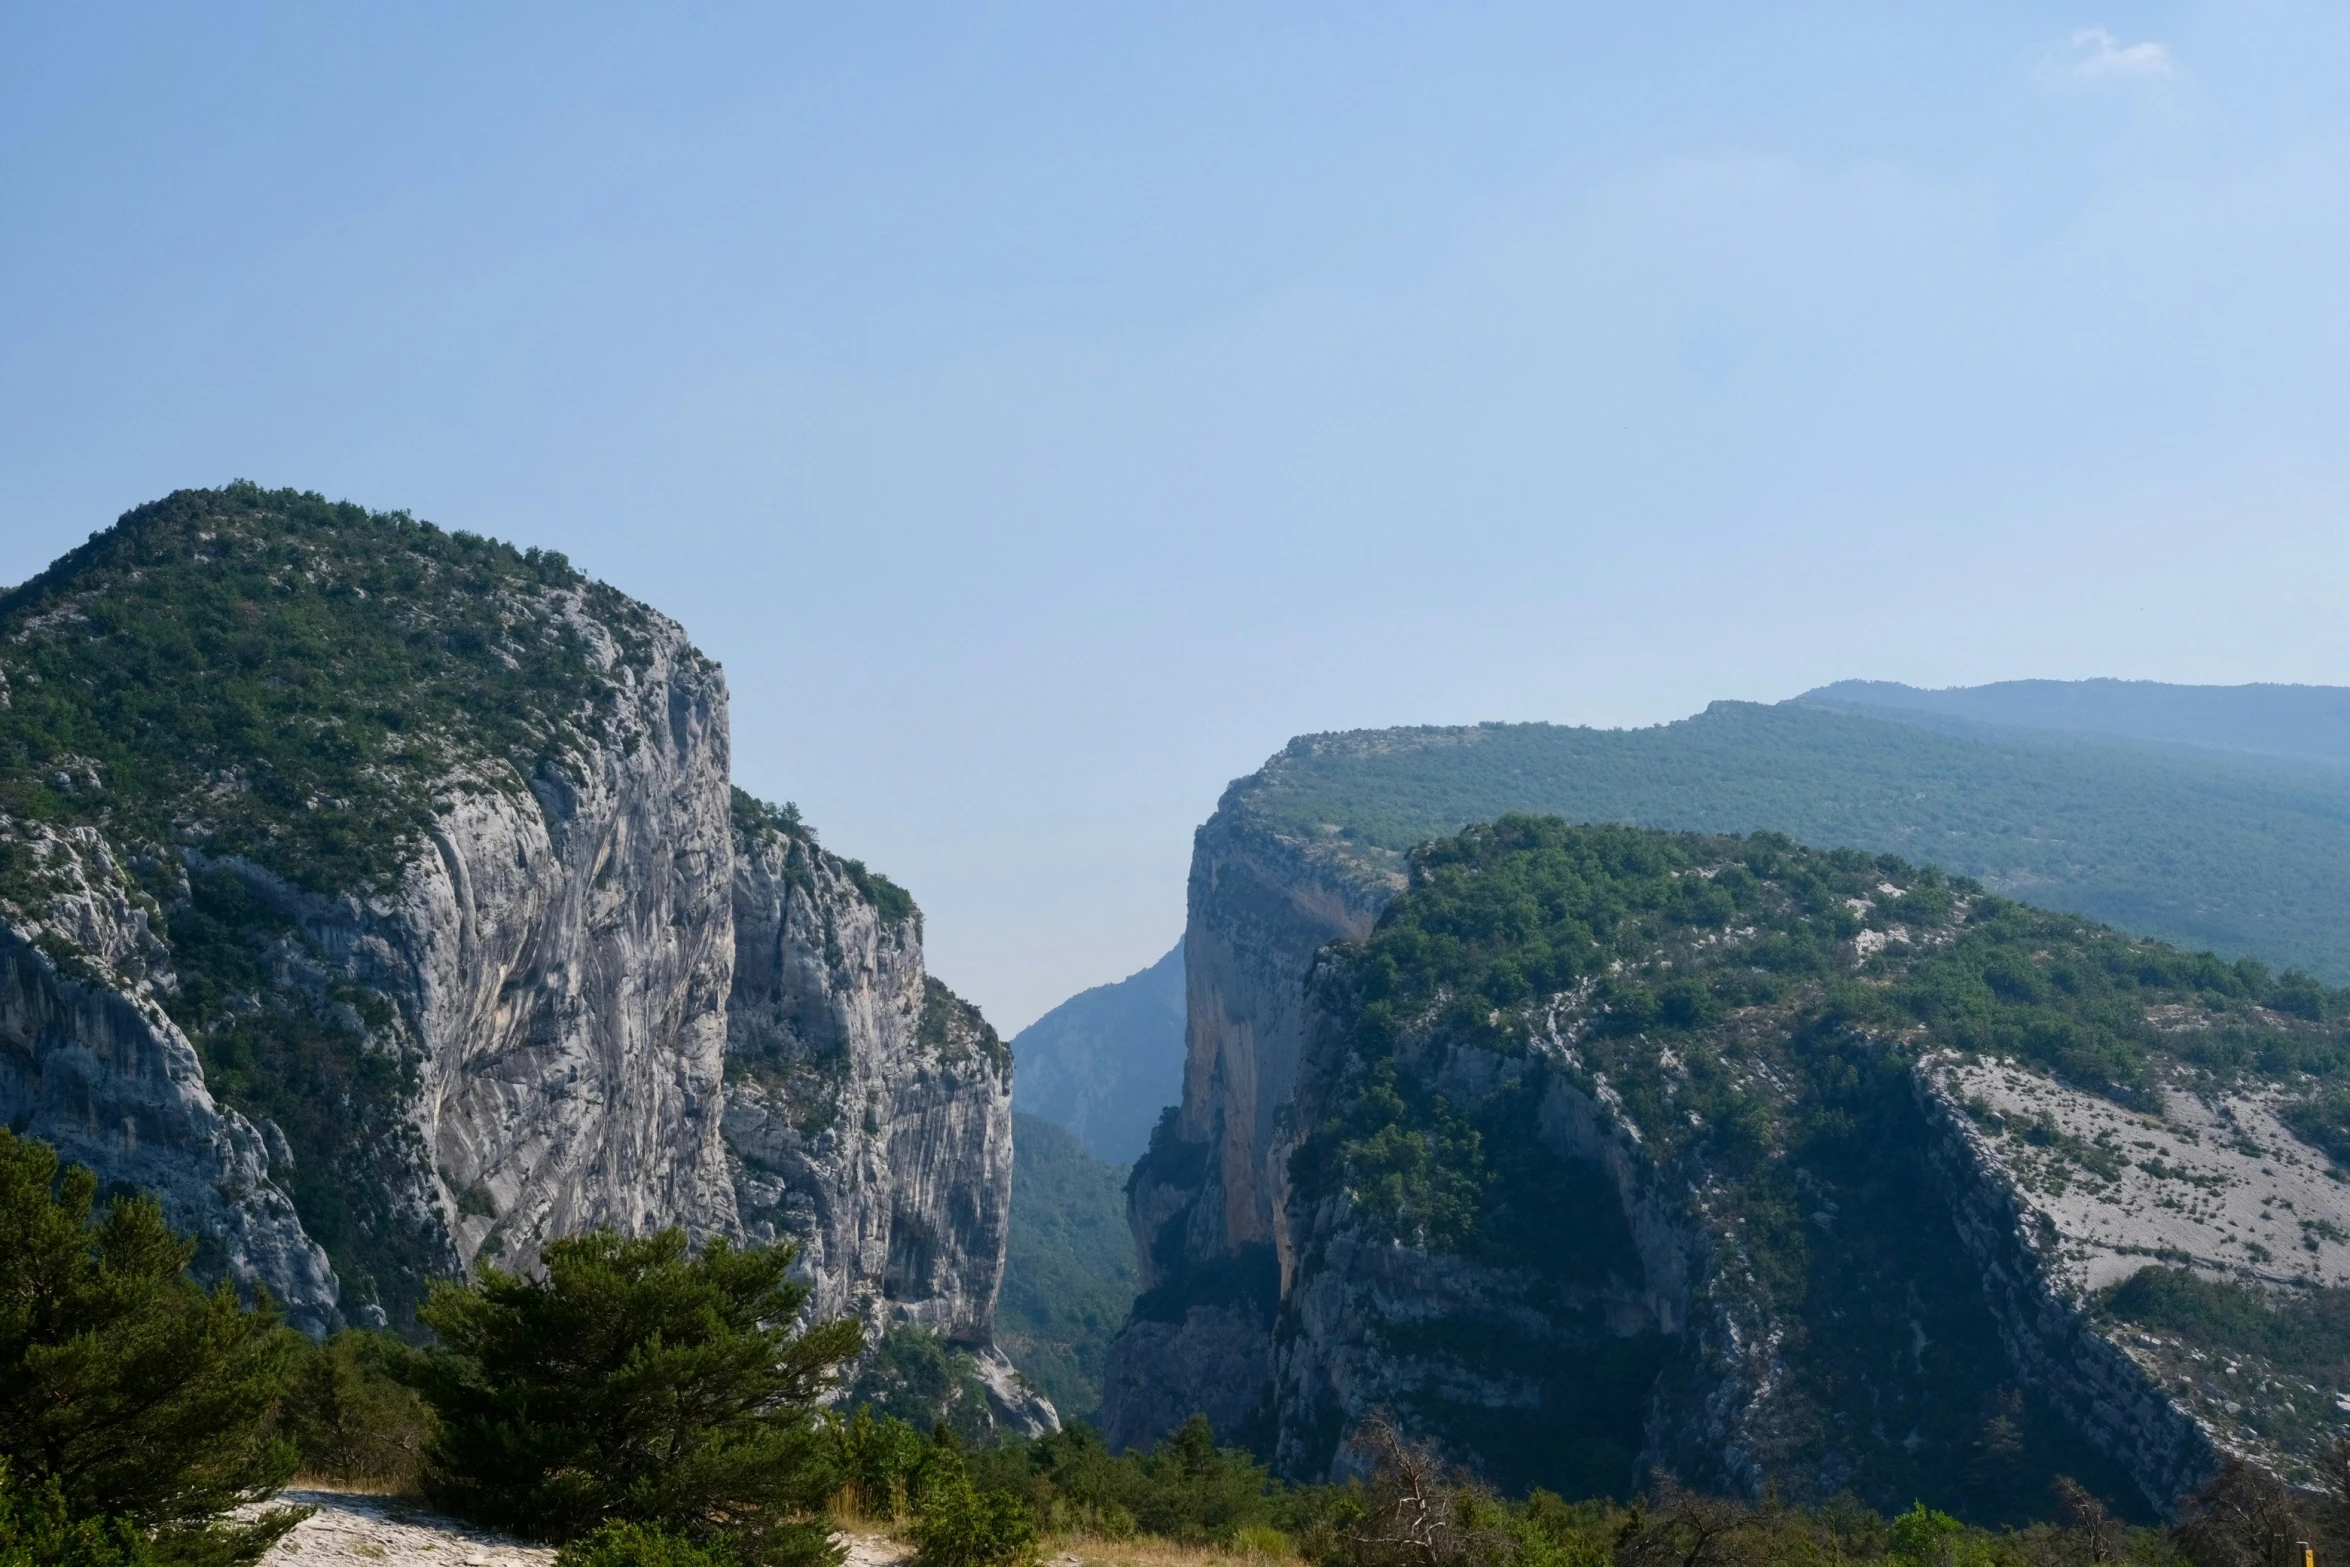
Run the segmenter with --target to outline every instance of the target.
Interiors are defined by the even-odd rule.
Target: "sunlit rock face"
[[[541,609],[573,630],[601,678],[601,733],[522,778],[504,763],[476,757],[436,782],[434,820],[390,885],[326,896],[300,887],[241,856],[211,856],[200,839],[149,859],[146,882],[133,889],[100,834],[41,848],[45,897],[9,919],[16,943],[77,954],[63,980],[29,960],[16,965],[24,1021],[11,1026],[0,1117],[91,1165],[105,1180],[162,1193],[173,1221],[219,1241],[230,1274],[266,1286],[295,1319],[313,1327],[412,1307],[426,1277],[460,1271],[480,1254],[527,1268],[547,1238],[598,1225],[724,1233],[735,1220],[720,1135],[725,1009],[732,964],[726,713],[724,679],[674,624],[645,612],[627,658],[577,595],[551,591]],[[197,1055],[158,1004],[181,990],[180,955],[147,925],[186,898],[195,878],[216,892],[226,882],[268,931],[250,993],[232,1005],[281,1014],[341,1057],[337,1072],[379,1070],[383,1106],[362,1147],[312,1147],[305,1157],[343,1164],[379,1276],[337,1279],[317,1256],[282,1180],[297,1157],[284,1132],[212,1106]],[[140,1135],[135,1104],[174,1104]],[[94,870],[111,895],[63,890]]]
[[[999,1419],[1031,1435],[1058,1427],[1049,1403],[1023,1386],[993,1343],[994,1310],[1007,1243],[1012,1173],[1012,1055],[978,1011],[925,972],[919,914],[900,891],[822,849],[797,825],[748,809],[738,816],[734,880],[736,970],[729,1019],[726,1137],[740,1223],[752,1240],[797,1239],[819,1316],[855,1315],[876,1332],[898,1323],[938,1332],[975,1352]]]

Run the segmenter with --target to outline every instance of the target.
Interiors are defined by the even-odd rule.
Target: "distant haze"
[[[2350,688],[2267,685],[2198,687],[2096,678],[2077,682],[2034,680],[2001,682],[1979,687],[1925,690],[1890,682],[1846,680],[1805,693],[1798,701],[1913,718],[1938,717],[2285,757],[2350,762]]]
[[[1162,1109],[1180,1100],[1185,1046],[1185,982],[1181,944],[1153,965],[1117,983],[1090,988],[1053,1009],[1011,1040],[1016,1063],[1015,1108],[1058,1125],[1077,1136],[1097,1158],[1122,1166],[1141,1156]]]

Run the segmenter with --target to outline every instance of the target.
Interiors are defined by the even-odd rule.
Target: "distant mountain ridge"
[[[1183,1066],[1184,972],[1181,942],[1154,964],[1119,982],[1093,987],[1060,1004],[1014,1037],[1011,1046],[1018,1066],[1014,1109],[1052,1123],[1075,1135],[1099,1159],[1122,1166],[1139,1157],[1162,1110],[1180,1098]]]
[[[2350,983],[2350,769],[2322,760],[1981,721],[1970,717],[1799,700],[1773,705],[1718,701],[1691,718],[1646,729],[1603,730],[1534,723],[1349,732],[1301,737],[1228,793],[1222,806],[1355,881],[1399,875],[1404,852],[1417,843],[1514,809],[1557,814],[1567,819],[1711,832],[1782,831],[1808,844],[1887,851],[1979,878],[1995,890],[2186,946],[2307,970],[2332,984]]]
[[[1913,722],[1931,718],[2328,762],[2350,762],[2350,688],[2262,683],[2233,686],[2201,686],[2100,678],[2076,681],[2026,680],[1928,690],[1893,682],[1848,680],[1809,690],[1791,701]]]

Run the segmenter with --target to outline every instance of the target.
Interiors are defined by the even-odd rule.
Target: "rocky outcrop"
[[[63,1158],[98,1170],[109,1184],[152,1193],[175,1228],[196,1238],[205,1270],[269,1292],[296,1325],[320,1334],[338,1319],[339,1283],[326,1255],[306,1234],[291,1201],[270,1179],[272,1158],[291,1163],[281,1130],[219,1106],[207,1090],[196,1051],[157,1000],[156,980],[167,977],[167,951],[151,930],[149,914],[100,835],[86,828],[63,834],[22,823],[22,840],[53,892],[41,918],[0,922],[0,1123],[51,1142]]]
[[[818,1315],[857,1315],[875,1332],[900,1324],[938,1333],[973,1352],[999,1419],[1030,1435],[1058,1428],[1050,1403],[1026,1388],[992,1341],[1008,1229],[1012,1170],[1012,1055],[978,1012],[925,972],[919,914],[901,890],[818,847],[812,834],[745,801],[738,815],[733,885],[737,964],[729,1016],[726,1140],[740,1222],[751,1239],[798,1239]]]
[[[328,1034],[350,1059],[379,1061],[397,1084],[389,1114],[372,1127],[327,1122],[308,1158],[348,1161],[326,1179],[348,1186],[376,1245],[347,1237],[368,1262],[348,1314],[362,1321],[412,1305],[427,1277],[461,1271],[478,1254],[528,1268],[548,1238],[603,1224],[634,1232],[676,1223],[701,1236],[733,1229],[733,1201],[720,1138],[726,1007],[732,960],[726,695],[722,676],[673,623],[648,614],[629,658],[577,593],[555,592],[544,607],[572,630],[601,673],[607,700],[597,738],[544,761],[528,779],[487,758],[444,778],[433,823],[389,890],[327,896],[303,890],[243,856],[214,858],[192,842],[149,878],[196,915],[194,882],[232,882],[273,935],[260,955],[258,984],[231,1006],[228,1041],[244,1018]],[[203,1093],[198,1055],[153,998],[180,990],[173,950],[141,926],[143,974],[83,1009],[158,1028],[153,1070],[87,1027],[54,1025],[0,1111],[19,1131],[82,1148],[102,1178],[167,1191],[166,1171],[211,1168],[244,1122],[226,1118],[219,1133],[200,1115],[148,1130],[135,1157],[76,1138],[69,1098],[93,1108],[167,1078]],[[27,924],[94,961],[125,944],[63,911],[79,907],[51,873],[41,913]],[[309,1321],[332,1320],[338,1291],[323,1269],[297,1280],[283,1270],[255,1275]],[[316,1252],[289,1206],[275,1213],[288,1258]],[[60,1086],[71,1063],[88,1066],[70,1095]],[[281,1133],[279,1164],[295,1162]]]
[[[2147,1496],[2168,1500],[2198,1486],[2230,1454],[2249,1456],[2297,1483],[2318,1483],[2309,1443],[2272,1416],[2297,1398],[2331,1423],[2330,1395],[2272,1375],[2255,1351],[2213,1365],[2177,1339],[2101,1319],[2097,1295],[2154,1262],[2281,1291],[2350,1284],[2350,1192],[2323,1154],[2300,1143],[2276,1114],[2274,1093],[2210,1094],[2182,1084],[2160,1094],[2160,1112],[2121,1105],[2003,1062],[1944,1054],[1920,1063],[1916,1093],[1937,1135],[1931,1157],[1961,1234],[1979,1269],[2008,1353],[2095,1446],[2125,1464]],[[2272,1418],[2258,1425],[2247,1419],[2247,1404],[2269,1404]]]

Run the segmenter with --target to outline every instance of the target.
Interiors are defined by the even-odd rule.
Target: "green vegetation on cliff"
[[[1300,1209],[1340,1196],[1390,1242],[1499,1269],[1557,1324],[1579,1322],[1576,1291],[1638,1289],[1642,1278],[1615,1202],[1587,1161],[1559,1158],[1537,1115],[1550,1082],[1620,1109],[1647,1160],[1704,1197],[1702,1225],[1731,1259],[1711,1288],[1786,1325],[1783,1353],[1808,1410],[1785,1436],[1786,1481],[1801,1491],[1840,1472],[1881,1507],[1913,1495],[1977,1518],[2030,1516],[2051,1466],[2086,1475],[2094,1463],[2030,1389],[2012,1386],[1976,1272],[1933,1185],[1911,1065],[1936,1048],[2012,1060],[2122,1104],[2158,1109],[2157,1085],[2218,1091],[2260,1080],[2312,1095],[2350,1075],[2350,997],[2248,960],[2229,964],[1990,896],[1975,883],[1855,850],[1810,851],[1781,836],[1703,837],[1512,816],[1414,850],[1410,884],[1360,947],[1334,949],[1314,983],[1325,1032],[1313,1043],[1300,1101],[1313,1118],[1290,1169]],[[1525,1312],[1429,1325],[1421,1341],[1387,1347],[1457,1368],[1407,1414],[1504,1481],[1615,1490],[1632,1482],[1622,1431],[1610,1431],[1598,1362],[1521,1331]],[[1500,1409],[1444,1392],[1486,1377],[1540,1385],[1534,1407]],[[1637,1347],[1592,1319],[1587,1347],[1631,1355]],[[2162,1030],[2149,1014],[2180,1008],[2197,1026]],[[1670,1380],[1688,1373],[1655,1361],[1622,1369]]]
[[[1015,1153],[1010,1233],[996,1320],[999,1340],[1027,1377],[1052,1400],[1065,1421],[1096,1418],[1108,1348],[1134,1300],[1137,1281],[1132,1239],[1125,1220],[1123,1193],[1127,1170],[1095,1159],[1075,1137],[1046,1121],[1014,1114]]]
[[[433,788],[466,771],[484,788],[517,788],[580,739],[600,733],[609,667],[639,659],[647,612],[613,590],[585,579],[559,554],[531,551],[305,493],[238,484],[214,491],[183,491],[136,509],[0,601],[0,811],[24,820],[96,825],[125,847],[194,843],[213,856],[244,855],[305,889],[328,894],[385,885],[432,821]]]
[[[818,846],[815,829],[805,822],[795,802],[775,807],[736,786],[730,789],[731,815],[740,841],[748,844],[771,832],[787,843],[786,883],[804,886],[813,858],[824,853]],[[914,919],[919,933],[920,911],[909,892],[884,876],[869,870],[861,860],[828,856],[886,925]]]
[[[2350,981],[2350,773],[2336,764],[1972,724],[1945,730],[1816,705],[1716,702],[1699,716],[1654,728],[1612,731],[1534,724],[1368,731],[1302,737],[1226,794],[1224,809],[1358,875],[1392,874],[1412,845],[1513,811],[1699,832],[1781,831],[1809,844],[1895,853],[1985,881],[1992,889],[2188,946],[2298,967],[2338,984]]]

